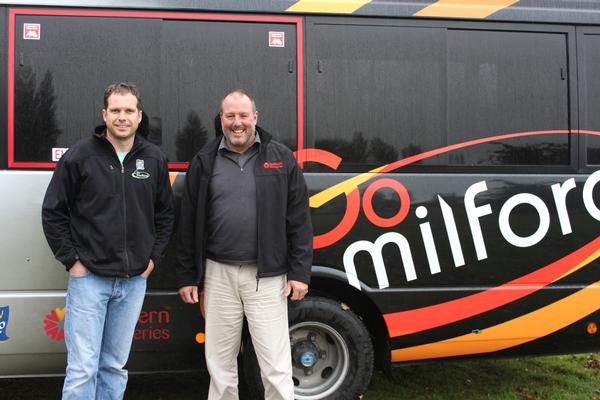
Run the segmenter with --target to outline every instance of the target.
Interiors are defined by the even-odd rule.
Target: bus
[[[358,399],[367,389],[373,369],[444,360],[586,352],[600,350],[600,185],[600,3],[581,0],[455,0],[335,1],[193,0],[1,0],[0,5],[0,371],[2,378],[63,375],[66,362],[63,327],[67,275],[52,255],[41,231],[41,201],[57,160],[71,145],[101,124],[102,91],[111,81],[134,81],[141,89],[145,122],[139,133],[162,148],[169,158],[176,203],[180,197],[188,161],[218,130],[215,121],[221,98],[231,89],[243,88],[254,96],[260,113],[259,125],[293,150],[308,183],[314,232],[314,259],[309,297],[290,306],[290,332],[296,399]],[[204,324],[199,307],[182,304],[176,293],[174,238],[160,268],[153,273],[136,329],[128,369],[133,372],[172,372],[204,369]],[[260,382],[250,341],[245,338],[240,358],[245,382],[260,396]]]

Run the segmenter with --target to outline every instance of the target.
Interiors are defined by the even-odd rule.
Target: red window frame
[[[9,8],[8,40],[8,142],[8,168],[52,168],[56,167],[56,162],[19,162],[14,160],[14,85],[15,43],[16,15],[23,15],[111,17],[120,18],[143,18],[217,21],[256,22],[263,22],[291,24],[296,25],[296,36],[297,58],[296,62],[297,78],[297,147],[299,152],[303,149],[304,141],[304,85],[303,78],[304,74],[303,67],[303,21],[301,17],[287,16],[261,15],[223,14],[147,11],[88,10],[80,9],[71,9]],[[170,169],[186,169],[189,163],[169,163]]]

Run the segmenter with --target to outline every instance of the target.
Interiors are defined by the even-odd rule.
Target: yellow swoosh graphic
[[[592,254],[586,258],[580,263],[576,265],[568,271],[559,277],[553,280],[552,282],[556,282],[573,273],[592,262],[597,259],[600,255],[600,249],[598,249]]]
[[[288,12],[310,12],[333,13],[351,14],[366,4],[370,3],[371,0],[364,1],[354,0],[331,0],[327,1],[313,0],[299,0],[299,1],[287,9]]]
[[[485,18],[494,13],[502,9],[511,6],[520,0],[480,0],[476,1],[470,0],[438,0],[437,2],[426,7],[414,14],[416,16],[439,17],[481,18]]]
[[[311,208],[318,208],[332,199],[343,193],[348,194],[357,188],[361,184],[373,178],[373,174],[377,174],[389,164],[387,164],[361,174],[330,187],[310,197],[309,202]]]
[[[421,345],[392,351],[392,362],[440,358],[485,353],[502,350],[526,343],[553,333],[571,324],[600,309],[600,280],[589,286],[554,303],[517,318],[483,330],[479,333],[473,333],[429,344]]]

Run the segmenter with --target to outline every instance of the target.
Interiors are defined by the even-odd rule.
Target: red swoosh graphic
[[[548,284],[585,265],[579,265],[600,249],[600,236],[572,253],[552,263],[533,272],[501,285],[479,293],[443,303],[416,309],[383,315],[391,337],[397,337],[437,327],[471,317],[504,305],[519,299],[539,290]],[[587,259],[586,264],[592,261]]]
[[[382,169],[379,174],[390,172],[401,167],[420,161],[424,159],[462,148],[468,147],[484,143],[500,140],[512,139],[520,137],[544,135],[565,134],[584,134],[600,136],[600,131],[580,130],[547,130],[545,131],[536,131],[513,133],[487,137],[464,142],[443,147],[425,152],[405,158],[389,164]]]
[[[509,321],[485,328],[479,332],[474,332],[440,341],[404,348],[392,350],[391,357],[393,362],[430,359],[488,353],[502,350],[525,344],[554,333],[597,311],[600,307],[600,280],[567,297]]]

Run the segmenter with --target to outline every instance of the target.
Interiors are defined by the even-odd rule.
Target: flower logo
[[[59,341],[64,340],[64,321],[66,312],[66,308],[55,308],[49,313],[45,316],[44,323],[44,328],[45,332],[48,336],[54,340]]]

